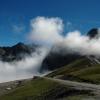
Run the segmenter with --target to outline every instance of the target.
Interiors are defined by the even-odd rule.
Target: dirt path
[[[82,90],[90,90],[91,91],[96,95],[100,96],[100,85],[92,84],[88,83],[78,82],[68,80],[64,80],[53,78],[44,77],[47,79],[52,80],[57,82],[61,82],[60,83],[71,87],[75,89]]]

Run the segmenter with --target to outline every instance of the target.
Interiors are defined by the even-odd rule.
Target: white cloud
[[[66,24],[68,27],[72,25],[72,23],[68,21]]]
[[[24,31],[25,30],[25,26],[23,25],[12,25],[12,31],[15,33],[20,33]]]
[[[49,18],[41,17],[37,17],[37,18],[32,20],[31,25],[32,25],[31,36],[30,34],[31,39],[35,40],[36,42],[37,40],[41,42],[44,41],[45,43],[49,42],[52,46],[53,45],[61,47],[64,47],[66,49],[65,52],[69,50],[71,52],[76,52],[81,54],[82,55],[97,55],[95,56],[99,55],[100,57],[100,35],[98,35],[98,38],[90,39],[88,36],[84,35],[80,35],[82,34],[78,31],[68,32],[66,36],[61,35],[63,34],[63,26],[64,28],[63,21],[59,18]],[[99,34],[100,34],[99,30],[98,33]],[[70,24],[69,22],[68,24]]]
[[[33,75],[41,75],[39,72],[41,65],[41,64],[45,57],[48,53],[48,49],[44,47],[40,47],[42,48],[39,48],[35,51],[37,52],[32,53],[32,54],[31,56],[27,56],[23,59],[19,61],[15,61],[10,63],[8,62],[6,62],[0,61],[0,82],[4,82],[14,80],[20,79],[33,77]]]
[[[66,24],[66,30],[69,31],[75,30],[74,29],[74,24],[73,26],[72,22],[68,21]]]
[[[37,18],[32,20],[31,23],[32,29],[30,34],[30,38],[35,41],[39,41],[44,42],[46,41],[48,43],[54,43],[59,41],[63,38],[59,35],[61,35],[63,31],[63,23],[61,19],[59,18],[49,18],[41,17],[37,17]]]

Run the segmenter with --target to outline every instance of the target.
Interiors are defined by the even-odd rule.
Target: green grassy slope
[[[19,87],[14,90],[13,90],[10,92],[1,96],[0,95],[0,100],[62,100],[62,98],[71,98],[72,94],[75,98],[82,97],[80,98],[87,97],[90,95],[89,91],[75,90],[69,87],[65,86],[61,84],[47,79],[41,78],[33,80],[32,80],[24,84],[24,86]],[[72,99],[70,100],[74,100],[76,99]],[[76,100],[80,100],[82,99],[78,99]]]
[[[86,67],[91,66],[90,63],[91,62],[87,59],[80,59],[70,64],[56,70],[47,75],[49,77],[54,77],[58,75],[70,74],[72,72],[79,71],[77,70],[84,69]]]
[[[89,60],[87,59],[81,59],[79,60],[78,60],[68,65],[58,69],[51,73],[46,76],[50,77],[54,77],[57,78],[66,79],[80,81],[88,82],[95,83],[100,83],[100,64],[95,64],[91,65]]]
[[[94,65],[90,67],[82,69],[81,69],[78,71],[72,72],[71,75],[79,78],[87,82],[98,83],[100,83],[100,65],[99,64],[95,64],[97,65]]]

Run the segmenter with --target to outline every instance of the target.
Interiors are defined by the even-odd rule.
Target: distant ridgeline
[[[0,59],[4,61],[9,61],[18,60],[22,59],[25,55],[28,55],[35,51],[36,46],[34,45],[35,46],[30,45],[26,45],[22,43],[19,43],[11,47],[0,47]]]

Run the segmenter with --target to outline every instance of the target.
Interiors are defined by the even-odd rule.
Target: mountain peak
[[[95,38],[98,34],[98,28],[94,28],[90,30],[87,34],[90,38]]]
[[[15,45],[13,46],[24,46],[25,44],[21,42],[20,42]]]
[[[18,45],[24,45],[24,43],[20,42],[18,43],[16,44]]]

